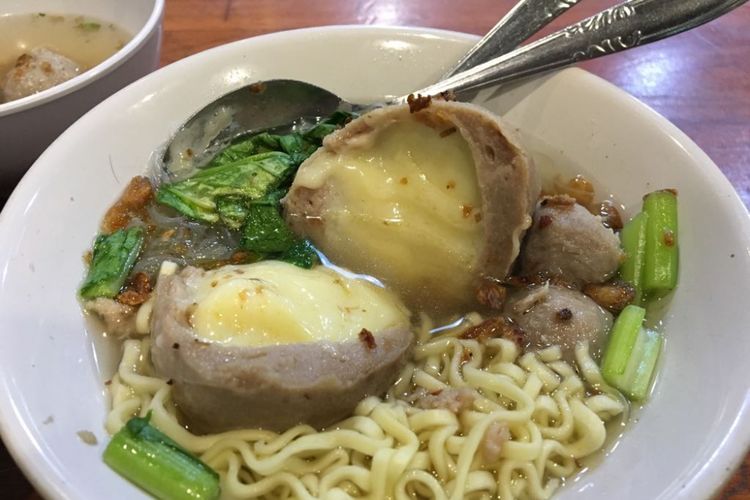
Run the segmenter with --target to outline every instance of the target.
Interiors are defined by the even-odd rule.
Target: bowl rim
[[[750,385],[727,433],[709,462],[703,463],[693,478],[684,485],[679,493],[679,498],[709,498],[717,493],[735,471],[750,448]],[[71,492],[56,480],[56,476],[38,475],[39,463],[36,455],[38,442],[29,443],[27,434],[10,434],[11,427],[24,426],[24,421],[14,421],[12,410],[6,413],[0,404],[0,438],[5,444],[9,452],[28,479],[43,496],[50,498],[67,498],[66,492]],[[648,105],[602,78],[580,69],[574,69],[587,74],[602,84],[613,98],[627,100],[637,107],[640,113],[649,117],[684,148],[699,159],[709,169],[716,182],[731,190],[733,199],[725,201],[734,205],[735,215],[750,219],[750,212],[724,174],[700,147],[675,125]],[[269,33],[241,39],[204,50],[177,61],[169,66],[182,66],[189,63],[194,57],[211,52],[221,52],[226,46],[246,43],[250,40],[279,38],[307,33],[314,34],[323,31],[336,31],[363,30],[415,34],[469,40],[478,40],[478,36],[450,30],[410,26],[356,25],[330,25],[295,29]],[[48,154],[46,150],[32,166],[14,190],[0,214],[0,234],[3,228],[5,219],[11,217],[11,209],[15,214],[23,210],[21,202],[32,200],[36,196],[34,182],[43,172],[40,160]],[[750,236],[750,224],[742,228],[745,235]],[[715,460],[720,449],[723,460]],[[109,100],[111,96],[96,105],[94,109]],[[0,401],[9,396],[0,392]],[[61,137],[67,135],[67,130]]]
[[[162,17],[166,0],[153,0],[154,4],[147,20],[138,32],[119,50],[99,64],[69,80],[37,93],[5,103],[0,103],[0,117],[7,116],[39,106],[83,88],[107,75],[130,59],[141,47],[145,45],[152,32],[157,29]]]

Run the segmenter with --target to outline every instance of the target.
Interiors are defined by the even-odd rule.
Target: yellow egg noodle
[[[123,357],[109,387],[113,405],[105,423],[109,433],[116,433],[131,417],[152,412],[152,423],[219,473],[224,498],[309,498],[482,499],[549,498],[565,479],[580,470],[577,460],[601,450],[606,438],[605,422],[626,412],[627,406],[621,396],[605,384],[584,343],[576,349],[577,369],[561,359],[560,348],[552,347],[536,353],[522,353],[515,343],[504,339],[474,340],[457,338],[465,328],[480,323],[480,315],[470,314],[460,326],[436,336],[430,335],[430,322],[424,317],[414,355],[385,399],[370,397],[359,403],[353,416],[339,423],[336,429],[321,431],[301,424],[281,434],[262,430],[240,430],[201,436],[192,434],[178,423],[169,383],[154,376],[150,361],[148,337],[125,340]],[[471,407],[457,415],[448,409],[421,409],[404,400],[408,394],[436,392],[453,388],[467,388],[476,394]],[[510,433],[490,464],[482,452],[486,435],[500,424]]]

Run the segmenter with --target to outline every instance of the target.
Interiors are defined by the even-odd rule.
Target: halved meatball
[[[152,320],[152,360],[159,375],[172,380],[174,397],[192,430],[199,432],[217,432],[238,428],[259,428],[282,431],[302,422],[320,428],[347,417],[361,400],[370,395],[382,395],[395,380],[413,340],[408,312],[391,293],[366,281],[347,278],[327,268],[302,269],[282,262],[267,261],[243,266],[226,266],[210,272],[188,267],[178,274],[160,277],[157,285]]]
[[[58,53],[46,48],[38,47],[27,53],[22,54],[17,60],[15,65],[5,76],[2,80],[2,96],[5,101],[10,101],[22,98],[47,89],[64,82],[78,75],[80,71],[77,63],[70,59]]]
[[[538,204],[534,216],[534,222],[528,233],[521,256],[521,273],[526,276],[542,275],[557,278],[572,284],[602,283],[608,280],[617,270],[624,256],[619,239],[613,231],[603,225],[600,217],[592,214],[572,198],[566,195],[544,197]]]
[[[560,346],[566,359],[573,360],[575,347],[579,342],[588,341],[592,352],[596,357],[613,323],[613,316],[580,291],[554,285],[546,284],[515,291],[506,303],[504,311],[524,332],[532,347],[541,348],[556,345]]]
[[[372,275],[395,289],[409,305],[440,315],[446,315],[474,302],[475,291],[482,277],[504,279],[519,252],[520,242],[529,225],[539,186],[532,162],[511,132],[493,115],[474,105],[433,100],[429,105],[414,112],[407,105],[386,107],[367,113],[326,138],[323,146],[301,166],[284,203],[286,219],[296,233],[309,239],[333,261],[357,272]]]

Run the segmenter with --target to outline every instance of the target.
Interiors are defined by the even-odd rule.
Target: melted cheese
[[[457,295],[466,293],[483,245],[482,205],[473,158],[468,145],[459,132],[447,130],[448,135],[410,118],[406,121],[389,124],[385,128],[356,139],[337,152],[322,150],[308,160],[295,179],[295,185],[315,189],[326,189],[329,195],[322,215],[325,226],[325,240],[317,242],[334,262],[383,279],[405,294],[427,294],[436,286],[456,288]]]
[[[242,346],[263,346],[322,341],[341,342],[357,339],[361,330],[365,328],[374,334],[385,329],[409,326],[409,313],[390,292],[363,279],[348,278],[330,269],[320,266],[309,270],[278,261],[268,261],[242,266],[227,266],[208,272],[194,285],[196,305],[190,317],[195,334],[204,340]]]

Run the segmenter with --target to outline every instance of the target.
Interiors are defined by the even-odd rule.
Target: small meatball
[[[539,274],[557,278],[572,284],[602,283],[608,280],[616,271],[624,255],[620,247],[619,239],[613,231],[602,224],[601,218],[592,214],[572,198],[564,195],[543,198],[538,205],[534,215],[534,223],[529,231],[521,259],[521,270],[523,275],[530,276]]]
[[[135,324],[136,308],[132,306],[107,298],[100,297],[84,303],[84,309],[98,316],[104,323],[107,334],[122,338],[128,337],[136,332]]]
[[[5,101],[11,101],[25,97],[47,89],[64,82],[78,75],[80,71],[77,63],[64,56],[46,48],[34,48],[30,52],[22,54],[17,60],[15,65],[6,75],[3,80],[2,91]]]
[[[604,341],[613,323],[613,316],[580,291],[548,284],[518,291],[510,297],[506,304],[505,313],[524,330],[526,336],[532,347],[541,348],[556,345],[560,347],[566,360],[573,360],[575,346],[581,342],[588,341],[593,355],[597,354],[598,350],[603,347]]]

